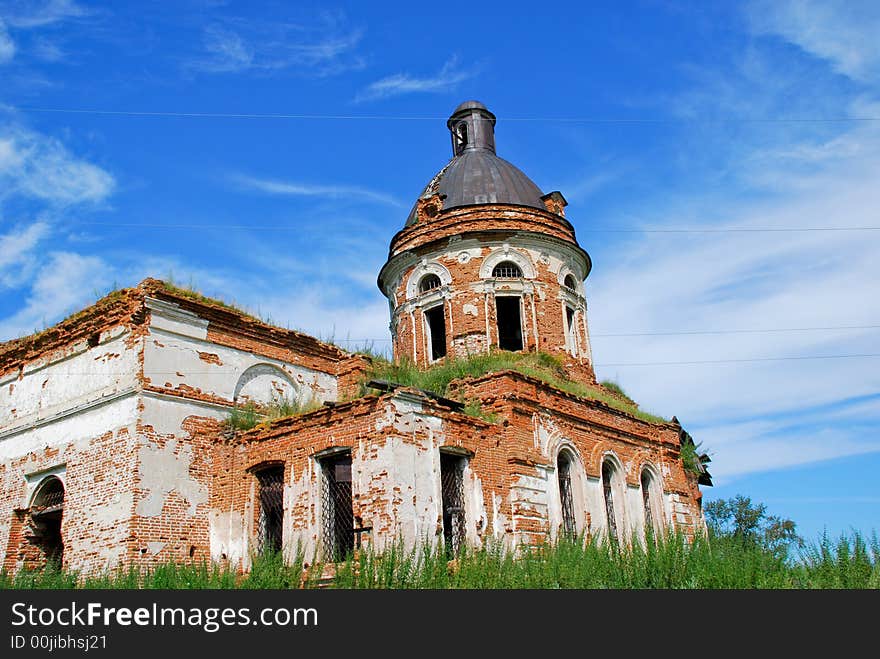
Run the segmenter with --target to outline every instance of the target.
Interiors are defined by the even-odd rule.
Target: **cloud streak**
[[[63,205],[101,201],[110,195],[115,187],[115,178],[102,168],[75,157],[56,139],[13,124],[0,125],[0,201],[16,195]]]
[[[461,83],[479,74],[476,69],[461,69],[457,57],[453,57],[445,63],[435,75],[426,77],[415,77],[407,73],[399,73],[378,80],[370,84],[355,97],[355,102],[362,102],[371,101],[413,93],[437,93],[453,91]]]
[[[11,316],[0,321],[0,337],[14,337],[24,335],[44,328],[65,314],[90,302],[94,296],[94,291],[106,287],[110,280],[108,266],[100,257],[86,256],[68,252],[53,252],[39,269],[24,307]]]
[[[74,18],[79,18],[89,15],[90,11],[79,5],[73,0],[50,0],[44,3],[40,3],[13,0],[3,12],[3,17],[9,25],[15,28],[28,29],[43,27]]]
[[[2,19],[0,19],[0,65],[4,64],[12,60],[16,51],[16,47]]]
[[[240,176],[233,176],[232,180],[242,189],[272,195],[302,197],[317,197],[339,199],[356,199],[388,205],[397,208],[405,208],[405,204],[388,194],[356,186],[329,184],[315,184]]]
[[[266,73],[288,71],[307,76],[322,77],[363,68],[364,60],[357,50],[363,36],[362,29],[342,27],[339,20],[324,18],[308,28],[282,23],[247,23],[240,21],[217,22],[204,28],[202,35],[202,51],[184,63],[187,70],[204,73],[240,73],[249,71]]]
[[[776,35],[801,48],[806,52],[828,61],[838,73],[859,81],[868,82],[875,79],[880,72],[880,4],[869,0],[862,2],[855,0],[798,0],[761,0],[751,4],[749,15],[754,29],[760,33]]]

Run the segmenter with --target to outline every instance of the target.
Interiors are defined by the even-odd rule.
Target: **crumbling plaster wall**
[[[145,386],[152,390],[223,405],[250,400],[260,403],[267,403],[284,398],[301,402],[335,400],[337,396],[336,379],[334,375],[214,342],[209,339],[208,321],[191,312],[180,309],[169,303],[148,299],[151,315],[149,332],[145,338],[143,375]]]
[[[110,565],[125,554],[132,506],[131,479],[137,406],[139,342],[125,326],[115,326],[40,358],[0,377],[0,518],[0,563],[12,569],[20,566],[21,537],[11,538],[18,511],[27,508],[35,488],[47,475],[58,474],[66,488],[61,535],[65,544],[64,564],[76,570]]]
[[[137,397],[133,394],[0,439],[0,520],[0,549],[4,566],[12,570],[20,567],[19,557],[14,554],[21,548],[17,541],[10,542],[10,532],[16,509],[26,508],[37,484],[47,475],[58,473],[65,487],[62,537],[65,545],[64,564],[71,569],[90,571],[112,566],[126,556],[133,502],[133,477],[136,461]]]
[[[283,545],[290,555],[300,548],[308,558],[322,556],[322,456],[339,449],[350,449],[352,461],[352,505],[356,526],[372,528],[362,536],[363,542],[380,550],[399,540],[408,548],[421,541],[433,545],[442,539],[442,499],[440,487],[440,449],[451,446],[466,453],[475,451],[487,424],[429,405],[417,395],[399,392],[392,396],[362,399],[335,409],[328,408],[297,419],[286,419],[261,432],[253,431],[236,446],[217,446],[214,469],[230,475],[217,481],[211,499],[210,529],[211,555],[216,559],[247,560],[255,539],[257,514],[256,481],[252,469],[266,463],[281,461],[285,466],[285,522]],[[465,503],[468,541],[476,545],[492,521],[485,508],[482,482],[470,467],[464,473]]]

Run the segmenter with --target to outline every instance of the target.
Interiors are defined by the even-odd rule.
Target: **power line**
[[[612,333],[591,334],[592,337],[628,337],[651,336],[694,335],[714,335],[737,334],[765,333],[784,332],[817,331],[854,330],[876,329],[880,329],[880,325],[866,325],[862,326],[811,327],[793,328],[738,329],[722,330],[706,330],[658,332]]]
[[[825,355],[790,356],[776,357],[730,359],[678,361],[638,362],[598,363],[594,367],[659,366],[688,365],[705,365],[786,361],[828,360],[837,359],[870,358],[880,358],[880,353],[865,353],[861,354]],[[213,371],[160,371],[149,370],[144,373],[148,375],[179,375],[179,377],[185,377],[193,375],[210,375],[228,377],[228,373]],[[128,372],[66,372],[52,374],[53,377],[64,375],[69,376],[128,375]]]
[[[236,113],[212,112],[144,111],[116,110],[81,108],[61,108],[17,107],[17,111],[38,113],[79,114],[158,118],[207,118],[230,119],[265,119],[355,121],[397,120],[406,121],[446,121],[448,117],[421,115],[366,115],[287,113]],[[702,123],[836,123],[875,122],[880,121],[880,117],[791,117],[717,118],[668,118],[650,117],[634,118],[612,117],[504,117],[505,122],[585,123],[606,124],[610,123],[621,124]]]
[[[772,228],[768,227],[758,228],[676,228],[660,229],[638,228],[586,228],[578,229],[578,233],[737,233],[800,232],[869,231],[880,231],[880,226],[863,226],[859,227],[786,227]],[[213,224],[177,224],[155,223],[128,223],[81,221],[72,226],[92,226],[132,228],[183,229],[208,230],[213,229],[263,231],[301,231],[301,226],[292,224],[288,225],[235,225]]]
[[[763,362],[781,361],[802,360],[816,360],[862,358],[873,358],[880,357],[880,353],[867,353],[865,354],[831,355],[793,356],[779,357],[750,358],[736,359],[704,360],[682,361],[648,362],[627,362],[596,364],[593,366],[600,367],[643,366],[693,365],[702,365],[736,363]]]
[[[622,333],[590,333],[591,338],[660,336],[695,335],[715,335],[792,332],[817,331],[862,330],[880,329],[880,325],[861,325],[857,326],[837,326],[815,327],[780,328],[740,329],[714,330],[694,330]],[[383,338],[358,338],[334,339],[334,342],[388,342],[392,340],[384,336]]]

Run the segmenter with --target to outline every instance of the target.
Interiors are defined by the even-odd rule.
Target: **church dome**
[[[457,107],[447,123],[452,136],[454,157],[431,179],[418,198],[426,198],[436,194],[442,196],[442,210],[471,205],[499,203],[528,206],[540,209],[545,209],[540,188],[513,164],[497,156],[495,152],[494,127],[496,118],[483,104],[476,101],[466,101]],[[417,221],[417,201],[406,222],[407,227]]]

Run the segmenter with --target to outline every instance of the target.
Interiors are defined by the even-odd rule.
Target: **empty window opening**
[[[432,360],[440,359],[446,355],[446,336],[444,310],[443,304],[430,308],[424,312],[426,322],[429,336],[431,355]]]
[[[500,263],[493,268],[492,275],[493,278],[500,278],[511,279],[522,278],[522,271],[518,265],[510,261],[505,261]]]
[[[455,129],[455,154],[458,155],[468,145],[468,125],[464,122],[460,122]]]
[[[47,566],[62,567],[64,547],[61,530],[65,492],[62,481],[57,476],[49,476],[42,481],[35,492],[30,508],[31,525],[33,534],[33,542],[41,551]]]
[[[261,553],[274,553],[280,551],[282,546],[284,511],[283,507],[284,465],[276,465],[262,469],[256,473],[259,491],[259,514],[257,538],[258,542],[257,550]]]
[[[501,350],[518,351],[523,349],[521,322],[520,298],[516,296],[501,296],[496,298],[496,307],[499,341],[498,345]]]
[[[442,502],[443,530],[446,549],[448,554],[458,554],[462,548],[465,540],[464,477],[464,470],[466,458],[456,455],[441,453],[440,457]]]
[[[442,283],[438,275],[434,274],[427,274],[419,281],[419,292],[424,293],[439,287],[443,284]]]
[[[324,551],[327,559],[341,562],[354,549],[354,520],[352,502],[352,462],[350,453],[345,453],[321,460],[323,479],[322,498]]]
[[[602,466],[602,479],[607,520],[608,520],[608,531],[609,539],[614,542],[618,541],[617,521],[615,515],[614,505],[613,484],[612,482],[615,474],[615,469],[611,463],[606,461]]]
[[[557,458],[557,468],[559,491],[562,515],[562,534],[567,538],[573,538],[576,534],[576,527],[572,489],[571,473],[572,461],[569,455],[562,451]]]
[[[572,290],[576,290],[576,282],[574,277],[570,274],[565,276],[563,285],[567,288]]]
[[[570,307],[566,307],[566,333],[570,352],[576,356],[577,348],[575,321],[575,311]]]

